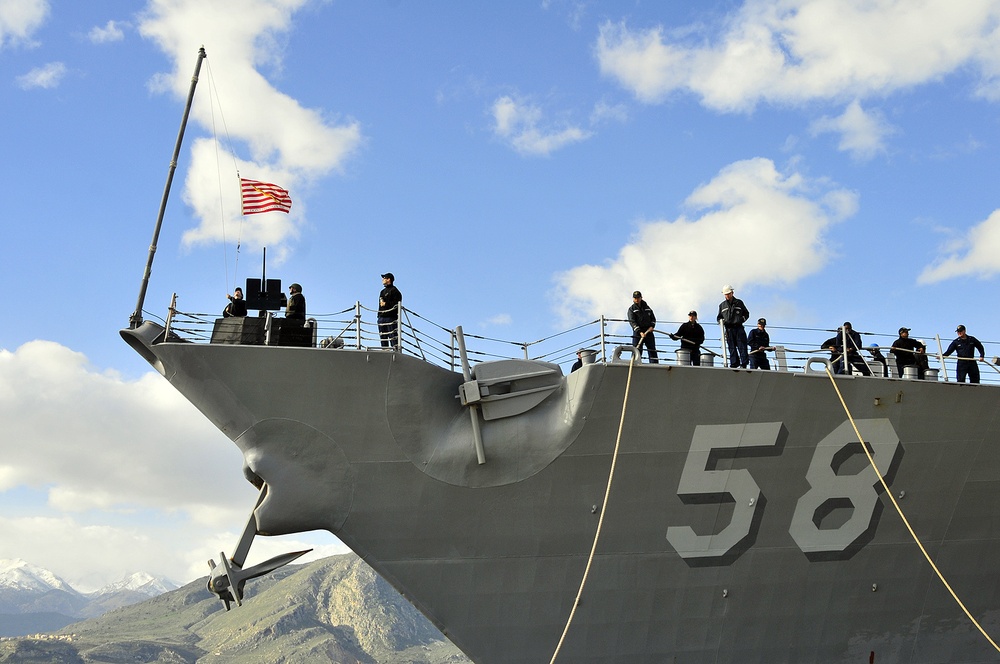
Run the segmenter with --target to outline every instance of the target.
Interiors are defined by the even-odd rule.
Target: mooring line
[[[958,596],[932,559],[918,536],[912,527],[888,486],[884,477],[875,463],[873,456],[865,442],[846,403],[830,369],[827,364],[826,372],[843,407],[859,441],[886,494],[889,498],[912,538],[938,578],[970,621],[999,653],[1000,647],[978,622]]]
[[[614,477],[628,401],[632,374],[637,352],[633,351],[631,355],[624,394],[620,421],[611,463],[607,485],[597,527],[585,570],[569,616],[561,636],[549,664],[554,664],[569,630],[585,586],[594,557],[601,532],[609,499],[612,482]],[[641,349],[641,339],[636,350]]]

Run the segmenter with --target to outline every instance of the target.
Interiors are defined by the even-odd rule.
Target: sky
[[[156,252],[144,309],[162,318],[174,293],[185,312],[219,312],[235,285],[261,273],[265,247],[267,276],[302,284],[310,312],[332,312],[376,301],[382,272],[393,271],[407,307],[440,325],[494,338],[537,339],[599,316],[622,317],[638,288],[667,328],[695,308],[710,324],[725,283],[773,328],[810,328],[817,344],[845,319],[889,342],[904,324],[916,338],[949,340],[960,322],[985,343],[988,357],[1000,353],[997,316],[986,306],[1000,273],[1000,0],[707,0],[696,3],[570,1],[452,2],[301,0],[93,0],[87,3],[0,0],[0,174],[5,185],[0,228],[0,277],[10,286],[0,332],[0,558],[23,558],[82,588],[95,588],[139,569],[183,583],[207,573],[206,560],[232,551],[257,495],[242,476],[240,452],[120,339],[136,302],[198,48],[207,49]],[[292,212],[240,216],[237,175],[279,184],[291,192]],[[250,560],[313,546],[317,557],[345,550],[331,534],[256,539]]]

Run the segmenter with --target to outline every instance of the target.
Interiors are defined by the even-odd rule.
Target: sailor
[[[871,371],[860,354],[862,343],[861,334],[853,329],[852,324],[848,321],[843,324],[842,331],[842,335],[846,337],[847,348],[846,359],[852,367],[865,376],[871,376]]]
[[[658,357],[655,345],[654,329],[656,320],[654,313],[647,303],[643,300],[641,292],[637,290],[633,292],[633,303],[627,313],[627,319],[633,331],[632,342],[641,360],[641,345],[644,344],[647,350],[648,362],[652,364],[658,364]]]
[[[899,336],[892,344],[892,351],[895,357],[897,369],[899,377],[903,377],[905,366],[917,365],[919,370],[920,363],[916,353],[924,353],[926,349],[924,345],[919,341],[909,337],[910,328],[900,327],[898,332]],[[923,378],[923,374],[918,374],[918,378]]]
[[[743,324],[749,317],[749,311],[743,301],[735,297],[733,287],[727,284],[723,287],[722,292],[725,298],[719,306],[717,321],[723,324],[729,356],[730,367],[737,367],[746,368],[749,361],[747,347],[747,337]]]
[[[379,295],[379,306],[377,318],[381,346],[387,348],[398,348],[399,344],[398,333],[398,320],[402,297],[401,293],[394,284],[394,276],[390,271],[381,275],[383,287]]]
[[[681,324],[676,333],[669,335],[672,340],[680,340],[680,349],[689,351],[691,358],[691,365],[696,366],[700,366],[700,359],[701,347],[705,340],[705,333],[703,327],[697,322],[697,311],[691,310],[688,315],[688,321]]]
[[[869,347],[869,351],[872,357],[873,362],[878,363],[882,365],[881,374],[884,377],[889,377],[887,359],[881,352],[878,343],[872,343]]]
[[[980,382],[980,374],[978,366],[974,357],[975,351],[979,351],[980,361],[985,361],[985,351],[981,342],[976,338],[967,334],[965,325],[960,325],[955,329],[959,336],[951,342],[944,354],[945,358],[955,351],[958,357],[957,368],[957,382],[965,382],[965,378],[969,377],[969,382],[975,384]]]
[[[243,293],[242,288],[236,287],[233,295],[226,295],[230,302],[228,303],[223,312],[223,317],[244,317],[248,314],[246,302],[243,298]]]
[[[843,373],[842,343],[843,339],[842,335],[843,331],[843,327],[838,327],[835,336],[828,339],[823,342],[820,347],[825,350],[830,350],[830,361],[833,366],[833,373],[838,374]]]
[[[291,320],[299,320],[304,322],[306,317],[306,302],[302,292],[302,287],[297,283],[293,283],[288,287],[289,295],[286,308],[285,318]]]
[[[765,351],[774,350],[770,345],[769,335],[766,329],[766,319],[760,317],[757,322],[757,327],[752,330],[748,335],[749,357],[749,368],[754,369],[770,370],[769,361]]]
[[[583,354],[586,349],[581,348],[576,351],[577,359],[571,367],[570,373],[574,372],[581,368],[583,364]]]
[[[920,341],[922,349],[915,353],[916,362],[918,370],[918,378],[922,380],[925,378],[926,371],[929,367],[929,362],[926,350],[926,342]]]

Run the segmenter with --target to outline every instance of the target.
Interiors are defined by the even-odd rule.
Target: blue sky
[[[156,255],[145,308],[162,316],[174,291],[184,311],[219,312],[233,286],[259,273],[263,246],[268,248],[268,275],[303,284],[310,312],[332,312],[376,299],[382,271],[393,270],[408,307],[442,325],[494,337],[534,340],[598,315],[623,316],[633,289],[640,288],[662,321],[677,322],[693,307],[709,322],[726,283],[773,326],[831,328],[848,319],[859,329],[891,335],[904,324],[919,338],[949,340],[959,322],[986,343],[988,356],[1000,353],[990,299],[1000,266],[1000,196],[997,189],[1000,100],[1000,1],[812,0],[678,3],[566,1],[483,3],[381,1],[251,0],[54,3],[43,0],[0,0],[0,169],[5,185],[0,264],[10,303],[0,311],[0,529],[0,558],[25,558],[80,584],[100,585],[136,568],[186,581],[207,571],[204,560],[232,547],[254,499],[235,449],[118,338],[134,304],[198,47],[208,52]],[[292,213],[239,217],[235,171],[246,177],[280,183],[293,195]],[[255,543],[262,556],[306,542],[327,553],[340,549],[332,535]]]

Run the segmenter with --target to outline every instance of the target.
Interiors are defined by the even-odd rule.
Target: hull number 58
[[[667,529],[667,540],[682,558],[692,565],[727,565],[737,558],[753,544],[764,515],[766,498],[748,469],[716,469],[719,459],[726,458],[781,455],[788,434],[782,422],[739,425],[703,425],[696,427],[678,486],[678,496],[687,504],[734,503],[731,520],[715,534],[698,534],[689,526],[672,526]],[[841,467],[848,458],[863,452],[850,422],[845,421],[817,444],[805,477],[810,487],[797,501],[788,532],[809,560],[843,560],[849,558],[873,538],[882,506],[878,475],[868,462],[858,472],[840,474]],[[888,474],[898,465],[904,450],[891,423],[886,418],[855,421],[881,473]],[[825,518],[838,510],[847,510],[850,516],[831,527],[821,527]]]

